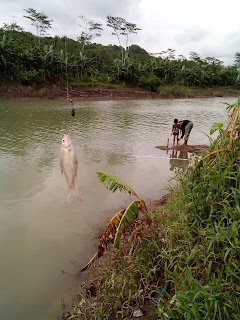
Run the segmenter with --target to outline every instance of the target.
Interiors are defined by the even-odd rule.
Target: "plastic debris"
[[[143,312],[139,309],[135,310],[133,313],[133,317],[137,317],[135,318],[142,317],[144,315]]]
[[[174,295],[170,301],[169,304],[170,306],[176,303],[177,307],[178,306],[186,302],[186,298],[184,297],[182,293],[183,293],[183,290],[180,290],[180,294]]]

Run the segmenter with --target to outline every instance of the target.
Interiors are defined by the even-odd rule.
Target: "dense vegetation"
[[[124,45],[119,42],[119,46],[115,45],[105,46],[91,42],[95,37],[100,35],[102,28],[92,21],[85,20],[85,25],[90,24],[92,33],[83,32],[77,41],[64,37],[45,37],[45,28],[51,28],[51,20],[46,20],[47,16],[40,17],[45,24],[36,25],[37,14],[32,8],[27,10],[30,15],[25,17],[32,20],[38,31],[38,35],[34,37],[32,33],[23,31],[23,29],[15,24],[9,26],[5,24],[0,30],[0,73],[1,85],[10,83],[27,85],[57,83],[65,82],[67,77],[73,85],[85,87],[106,84],[123,84],[129,86],[137,86],[153,91],[158,91],[160,86],[173,85],[205,87],[218,86],[230,86],[238,89],[240,85],[240,75],[239,71],[240,59],[240,54],[236,53],[234,66],[224,66],[222,61],[212,57],[201,59],[197,53],[191,51],[189,59],[182,56],[175,57],[175,50],[169,49],[157,56],[153,56],[137,45]],[[108,26],[113,28],[115,36],[118,30],[114,28],[118,27],[124,23],[128,28],[124,35],[128,37],[130,33],[136,33],[139,29],[133,24],[128,23],[120,18],[108,17]],[[120,27],[121,31],[126,28]]]
[[[141,231],[129,231],[122,240],[122,244],[118,250],[113,251],[111,259],[107,256],[105,265],[97,269],[97,277],[92,279],[86,288],[88,292],[80,291],[81,302],[72,309],[77,319],[125,319],[131,317],[134,311],[141,309],[147,319],[239,319],[240,309],[239,301],[240,289],[240,241],[239,237],[240,209],[239,201],[240,197],[239,185],[240,179],[240,143],[239,98],[237,103],[228,107],[230,119],[228,124],[224,131],[222,124],[214,124],[210,133],[218,130],[219,134],[215,140],[211,140],[209,152],[198,158],[184,171],[177,171],[175,178],[177,185],[173,184],[169,187],[172,194],[168,196],[168,203],[162,207],[157,207],[151,216],[152,222],[150,229],[146,223]]]

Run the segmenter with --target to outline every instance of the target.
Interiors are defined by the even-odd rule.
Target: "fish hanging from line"
[[[64,173],[68,186],[68,190],[67,195],[65,200],[65,204],[68,201],[72,192],[80,201],[82,200],[76,188],[77,173],[78,167],[78,162],[77,155],[75,152],[73,144],[71,139],[69,135],[65,134],[62,139],[60,155],[60,165],[61,173]]]

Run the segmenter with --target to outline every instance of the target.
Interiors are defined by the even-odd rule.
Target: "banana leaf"
[[[118,227],[124,213],[126,209],[122,209],[111,219],[107,226],[98,243],[97,248],[97,252],[90,260],[85,267],[84,267],[75,275],[79,275],[82,272],[89,268],[99,257],[103,256],[104,252],[107,248],[110,243],[112,243],[115,237],[116,231]]]
[[[130,194],[135,195],[139,200],[139,197],[137,193],[128,185],[114,176],[108,174],[103,172],[98,171],[97,174],[100,180],[105,186],[105,187],[113,192],[113,193],[118,190],[121,192],[124,191],[129,193]]]
[[[124,215],[122,217],[116,232],[114,243],[114,247],[117,248],[119,248],[120,242],[120,237],[122,233],[123,230],[125,230],[127,226],[131,223],[138,217],[139,213],[139,208],[138,204],[139,202],[140,201],[136,200],[129,205],[125,211]]]

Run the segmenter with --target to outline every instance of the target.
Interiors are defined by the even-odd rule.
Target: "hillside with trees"
[[[28,14],[24,16],[36,29],[36,35],[26,31],[15,23],[9,25],[5,24],[0,30],[0,85],[26,85],[30,86],[39,85],[66,84],[66,81],[78,88],[85,88],[99,86],[112,86],[116,85],[142,88],[154,92],[158,92],[166,86],[177,86],[205,88],[222,86],[231,88],[233,90],[238,90],[240,85],[240,53],[235,53],[235,64],[231,66],[225,66],[222,61],[213,57],[207,57],[203,59],[195,52],[191,52],[189,58],[182,56],[176,57],[175,50],[169,49],[156,55],[150,54],[136,44],[128,45],[131,34],[136,33],[140,30],[136,25],[128,22],[123,18],[107,16],[107,26],[112,29],[112,36],[118,39],[118,45],[102,45],[93,42],[96,38],[100,37],[103,29],[101,24],[83,17],[79,17],[81,22],[80,26],[82,31],[77,41],[67,37],[49,37],[46,33],[51,27],[52,21],[43,13],[37,13],[34,9],[30,8],[24,11]]]

